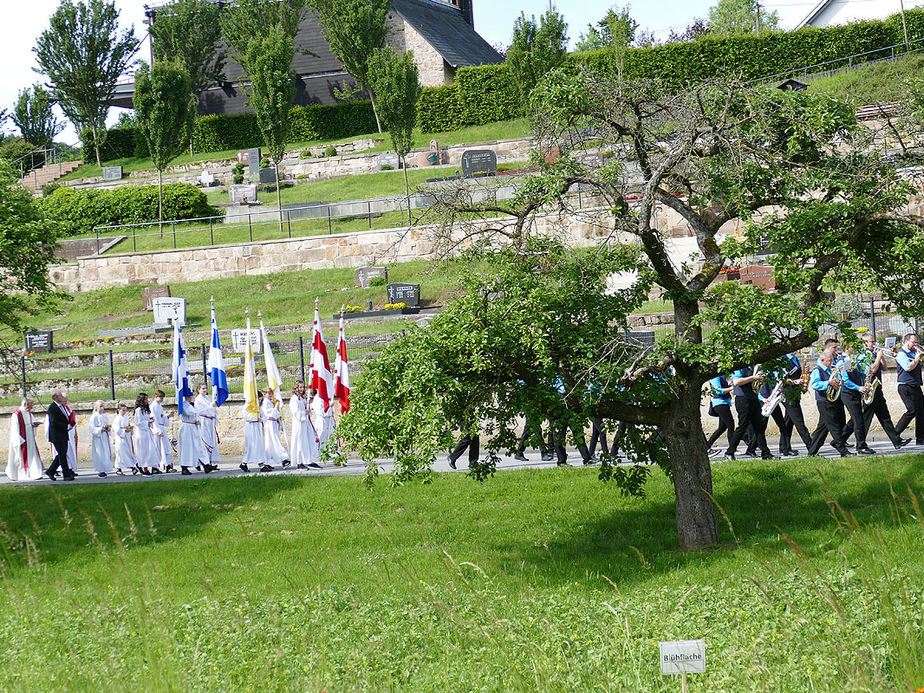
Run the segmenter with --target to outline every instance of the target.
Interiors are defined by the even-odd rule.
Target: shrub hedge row
[[[881,21],[867,21],[826,28],[808,28],[793,32],[781,32],[753,35],[709,37],[696,41],[628,50],[625,60],[625,75],[630,78],[660,77],[670,86],[678,89],[689,83],[725,76],[751,80],[851,55],[902,43],[904,39],[900,14]],[[515,117],[521,114],[516,87],[505,65],[487,65],[458,69],[457,84],[427,89],[418,109],[418,123],[424,132],[438,132]],[[612,70],[609,51],[589,51],[569,55],[568,65],[573,68],[581,65],[598,70]],[[906,11],[909,41],[924,38],[924,10]]]
[[[89,232],[96,226],[151,222],[158,221],[158,186],[121,186],[111,190],[99,189],[77,190],[67,187],[61,187],[39,201],[46,216],[61,222],[68,236]],[[171,220],[218,215],[220,211],[208,204],[205,193],[193,185],[186,183],[171,183],[163,186],[164,220]]]
[[[102,162],[118,159],[136,157],[147,157],[149,153],[145,138],[139,129],[135,127],[120,127],[107,130],[105,140],[100,152]],[[82,157],[85,162],[95,161],[95,153],[92,142],[92,133],[88,130],[84,130],[80,135],[82,146]]]

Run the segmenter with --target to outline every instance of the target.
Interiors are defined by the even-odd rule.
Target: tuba
[[[844,368],[844,363],[843,361],[833,368],[826,393],[826,397],[829,402],[836,402],[840,397],[843,386],[842,376]],[[835,385],[834,381],[837,381]]]

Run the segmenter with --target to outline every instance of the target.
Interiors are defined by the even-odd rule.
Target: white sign
[[[235,329],[231,330],[232,348],[233,353],[244,353],[246,347],[247,333],[246,329]],[[250,333],[250,339],[253,352],[259,354],[262,350],[262,337],[259,328],[251,328]]]
[[[705,640],[698,640],[659,642],[659,655],[661,674],[666,675],[690,673],[705,673],[706,655],[706,649]]]
[[[153,311],[155,324],[171,324],[174,320],[181,326],[185,326],[186,322],[186,298],[164,297],[158,297],[153,299]]]

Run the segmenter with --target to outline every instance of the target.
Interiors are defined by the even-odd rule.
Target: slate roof
[[[449,65],[456,67],[501,63],[504,59],[465,21],[462,11],[449,7],[444,7],[422,0],[393,0],[393,9],[421,34],[426,41],[440,54]]]

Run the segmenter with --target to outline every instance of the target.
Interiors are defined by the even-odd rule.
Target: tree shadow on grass
[[[837,540],[837,524],[825,499],[835,500],[864,525],[888,528],[895,523],[888,504],[892,490],[905,498],[910,487],[920,498],[924,489],[924,455],[898,462],[889,459],[887,468],[875,460],[855,461],[744,462],[731,469],[714,467],[714,482],[721,546],[696,552],[683,552],[678,549],[673,499],[650,500],[598,514],[597,519],[571,531],[566,527],[544,541],[500,541],[491,549],[498,554],[508,554],[524,567],[524,571],[540,576],[549,583],[564,583],[587,580],[588,576],[600,576],[600,588],[607,587],[602,575],[621,587],[647,580],[652,576],[694,566],[708,566],[734,557],[733,552],[759,546],[764,549],[786,550],[789,546],[782,532],[808,551],[829,549]]]

